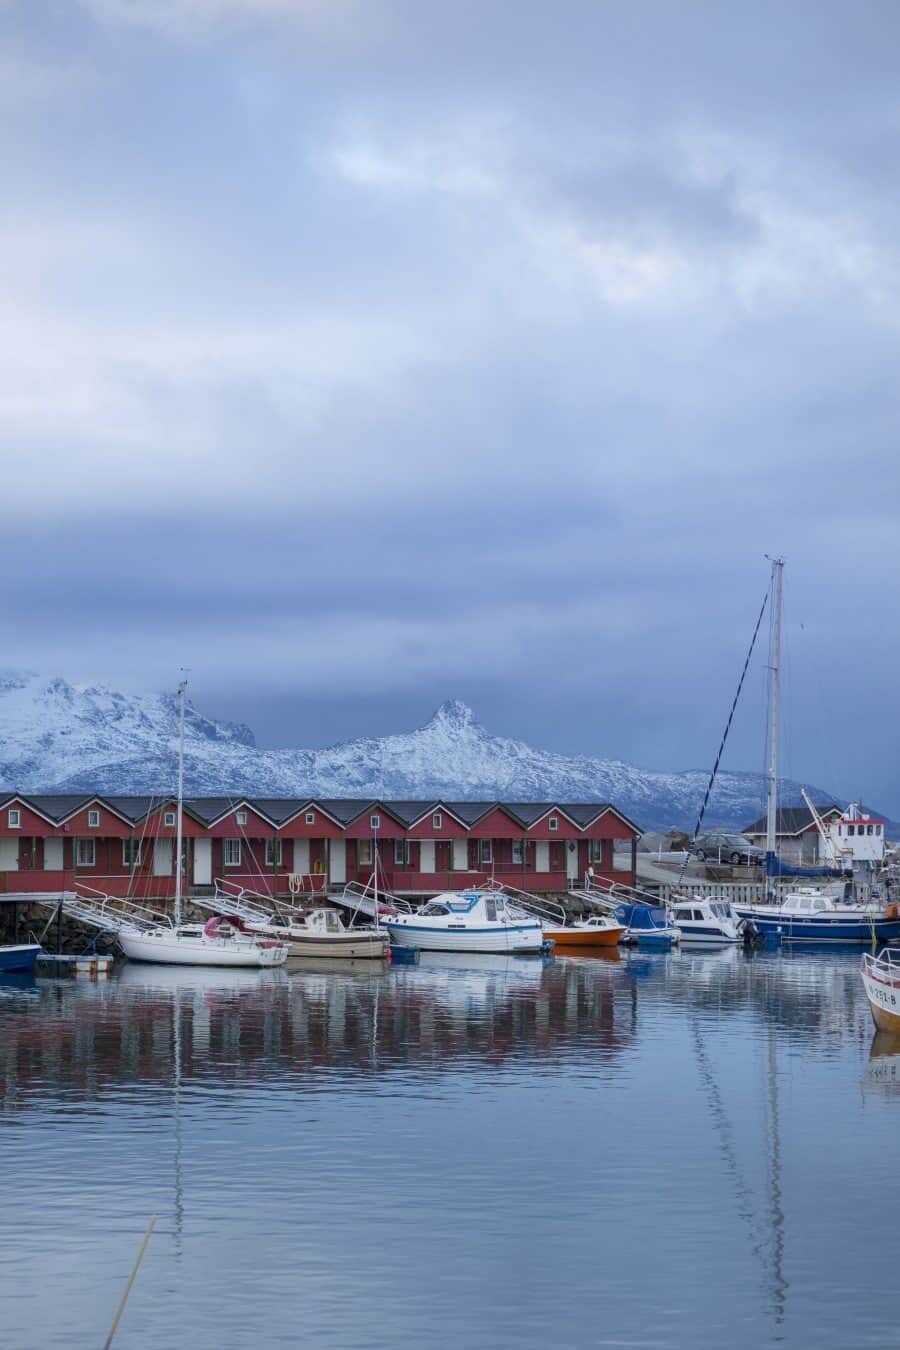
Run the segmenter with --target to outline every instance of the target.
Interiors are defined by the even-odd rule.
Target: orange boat
[[[556,948],[574,948],[587,949],[595,947],[611,947],[616,946],[627,929],[609,915],[600,915],[565,926],[547,924],[543,924],[543,937],[554,942]]]
[[[877,958],[867,953],[862,956],[861,974],[866,994],[876,1028],[900,1036],[900,953],[886,949]]]

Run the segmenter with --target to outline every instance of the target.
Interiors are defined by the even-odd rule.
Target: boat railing
[[[661,903],[659,896],[639,887],[631,886],[626,883],[600,880],[586,876],[582,888],[570,891],[571,895],[600,909],[610,911],[622,903],[637,904],[653,908],[659,908]]]
[[[480,883],[474,889],[491,891],[507,896],[518,908],[548,924],[561,927],[566,925],[566,913],[562,905],[549,898],[536,896],[531,893],[491,877]]]
[[[191,901],[199,907],[219,915],[233,914],[247,922],[254,923],[270,923],[273,913],[273,903],[271,898],[227,880],[215,879],[213,896],[194,896]]]

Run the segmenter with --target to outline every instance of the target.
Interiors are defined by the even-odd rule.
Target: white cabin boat
[[[539,954],[544,944],[541,921],[520,908],[499,891],[470,890],[462,892],[450,892],[439,895],[416,912],[385,917],[382,921],[394,945],[429,951],[449,951],[478,953]]]
[[[172,927],[161,926],[149,929],[124,926],[119,929],[116,939],[128,960],[175,965],[266,968],[283,965],[288,955],[288,944],[283,941],[271,940],[249,932],[236,916],[214,916],[204,924],[185,924]]]
[[[682,945],[691,944],[705,944],[720,945],[742,941],[745,924],[737,915],[728,901],[704,897],[693,896],[678,899],[671,904],[669,912],[670,920],[680,932]]]
[[[273,915],[266,923],[248,922],[250,931],[261,936],[275,938],[288,944],[290,958],[313,956],[324,958],[365,959],[385,959],[390,940],[385,930],[365,927],[355,929],[346,927],[336,908],[318,907],[290,917]]]

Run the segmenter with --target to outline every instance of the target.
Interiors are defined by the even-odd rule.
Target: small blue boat
[[[39,943],[27,943],[29,944],[6,945],[0,946],[0,973],[19,972],[32,972],[36,962],[43,949]]]
[[[665,908],[645,904],[621,902],[614,910],[617,920],[625,926],[626,931],[621,940],[625,944],[636,945],[641,948],[651,950],[669,950],[679,939],[678,929],[669,924]]]

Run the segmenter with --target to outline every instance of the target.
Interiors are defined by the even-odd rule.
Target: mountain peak
[[[445,726],[462,728],[475,726],[475,719],[473,711],[469,706],[459,699],[447,699],[440,705],[426,725],[431,726]]]

